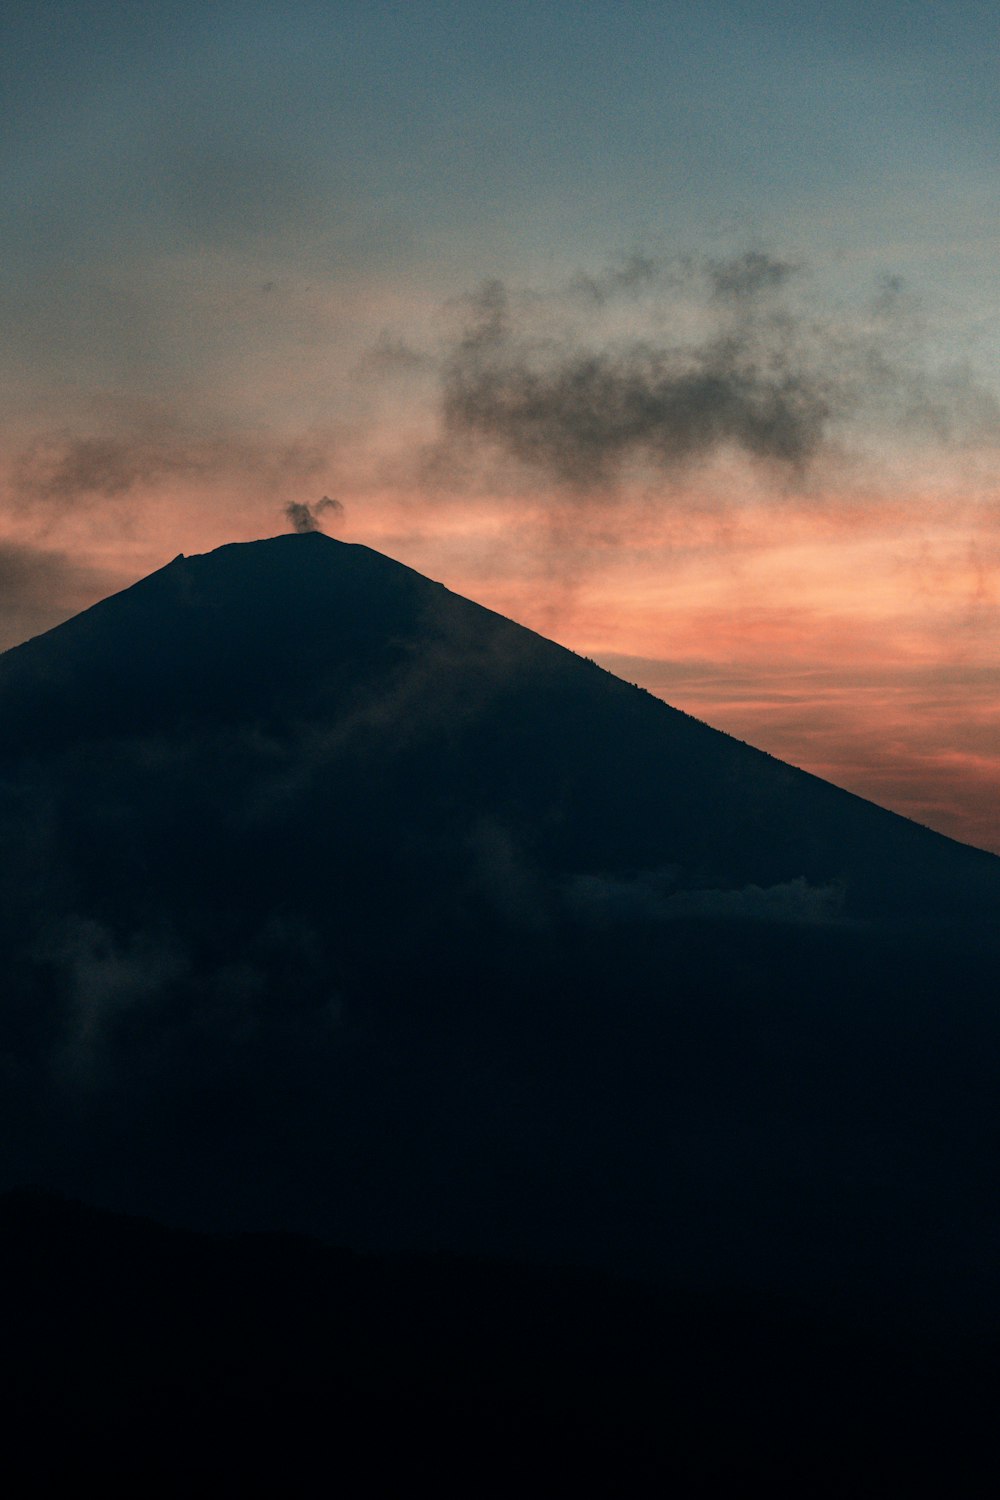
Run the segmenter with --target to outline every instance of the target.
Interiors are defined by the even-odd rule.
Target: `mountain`
[[[477,1253],[592,1267],[690,1287],[742,1286],[861,1316],[995,1321],[1000,1215],[996,1179],[1000,861],[915,825],[710,729],[584,660],[372,551],[313,534],[233,546],[175,562],[55,630],[0,657],[0,955],[5,1187],[31,1182],[192,1227],[305,1230],[362,1249]]]
[[[515,847],[562,875],[657,871],[664,890],[738,889],[742,882],[840,884],[848,915],[911,915],[920,895],[957,917],[995,900],[998,864],[720,734],[535,634],[459,597],[380,554],[315,533],[223,548],[204,557],[180,558],[142,582],[0,659],[0,754],[15,759],[136,745],[169,745],[171,758],[191,736],[262,764],[295,748],[299,783],[323,800],[324,770],[378,758],[379,786],[364,821],[390,805],[403,824],[430,815],[434,824],[493,820]],[[323,809],[343,822],[343,797]]]
[[[419,1474],[437,1495],[549,1495],[561,1493],[803,1496],[995,1495],[995,1358],[986,1341],[878,1337],[735,1297],[693,1298],[591,1274],[442,1256],[366,1257],[292,1235],[196,1235],[38,1194],[0,1194],[0,1416],[4,1479],[17,1495],[62,1493],[98,1481],[102,1496],[203,1494],[313,1494],[328,1474],[350,1495],[408,1493]]]

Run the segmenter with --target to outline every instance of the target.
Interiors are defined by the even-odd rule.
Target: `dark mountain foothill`
[[[757,1299],[648,1287],[593,1273],[446,1256],[363,1256],[294,1235],[195,1235],[36,1193],[0,1194],[0,1315],[4,1332],[0,1404],[5,1480],[16,1495],[63,1495],[97,1479],[105,1496],[400,1494],[426,1488],[438,1496],[618,1494],[830,1496],[995,1495],[995,1383],[992,1350],[979,1340],[940,1342],[885,1337]]]
[[[997,1267],[1000,1242],[997,961],[1000,864],[722,735],[569,652],[370,550],[309,533],[230,547],[175,562],[62,626],[0,657],[0,1125],[5,1143],[0,1188],[32,1184],[192,1230],[305,1232],[365,1254],[471,1254],[631,1278],[701,1297],[765,1298],[890,1337],[962,1338],[1000,1333]]]

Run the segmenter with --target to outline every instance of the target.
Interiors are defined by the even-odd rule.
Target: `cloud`
[[[92,919],[74,918],[67,921],[48,958],[62,963],[76,1008],[81,1032],[89,1036],[103,1025],[108,1015],[151,998],[184,971],[184,961],[170,946],[152,942],[146,934],[138,935],[129,945],[122,945],[106,927]]]
[[[0,652],[58,623],[68,615],[95,602],[108,591],[113,579],[96,569],[81,563],[59,551],[50,551],[2,540],[0,544]]]
[[[843,922],[844,888],[839,884],[812,885],[801,876],[767,888],[751,884],[739,889],[680,891],[669,897],[667,915],[671,917],[706,916],[733,920],[813,926],[839,925]]]
[[[579,272],[572,280],[571,291],[602,307],[622,294],[636,294],[663,280],[665,273],[664,263],[640,252],[634,252],[622,260],[596,273]]]
[[[755,297],[764,292],[782,287],[798,268],[795,264],[771,256],[761,251],[750,251],[726,260],[708,262],[708,270],[713,292],[716,296],[740,301]]]
[[[344,515],[344,505],[338,500],[324,495],[319,501],[312,505],[302,502],[289,502],[284,508],[284,513],[291,524],[292,530],[300,535],[324,530],[320,518],[327,514],[334,518],[338,519]]]
[[[423,371],[433,364],[432,356],[416,347],[406,339],[384,329],[374,344],[365,351],[355,367],[360,376],[373,375],[381,377],[410,374]]]
[[[572,343],[558,347],[536,339],[515,321],[504,284],[492,280],[470,301],[468,319],[447,359],[442,375],[442,406],[446,432],[453,440],[465,437],[486,442],[568,485],[584,490],[616,480],[631,461],[642,460],[666,472],[731,446],[754,458],[801,468],[821,445],[832,410],[830,383],[760,326],[732,323],[699,345],[675,345],[647,339],[631,339],[603,346]],[[743,265],[733,283],[746,298],[776,269],[769,261],[765,267]]]
[[[732,889],[683,889],[676,886],[681,872],[674,866],[630,876],[592,875],[574,877],[566,890],[570,909],[586,920],[609,924],[670,921],[698,917],[744,922],[815,926],[842,925],[845,890],[839,883],[814,886],[801,877],[766,888],[754,884]]]
[[[912,446],[915,437],[932,446],[995,442],[1000,436],[1000,406],[995,395],[970,369],[937,367],[899,279],[882,275],[872,296],[850,309],[827,304],[812,272],[792,259],[752,249],[727,259],[693,258],[663,261],[640,255],[551,291],[513,293],[501,280],[487,280],[462,305],[462,316],[441,360],[439,397],[445,450],[456,455],[469,448],[494,465],[514,461],[579,496],[610,491],[630,477],[672,479],[724,453],[783,473],[785,480],[802,480],[818,458],[851,455],[877,463],[888,439]]]
[[[252,476],[256,482],[282,483],[306,477],[324,466],[325,454],[314,441],[273,439],[231,430],[205,430],[174,414],[132,413],[126,410],[111,419],[102,430],[49,429],[38,434],[16,453],[8,484],[16,503],[55,506],[93,501],[122,499],[170,483],[203,483]]]
[[[39,973],[46,976],[62,1022],[47,1035],[48,1068],[56,1088],[102,1089],[121,1081],[123,1070],[151,1088],[174,1088],[179,1077],[206,1076],[245,1077],[260,1098],[275,1084],[267,1077],[278,1059],[309,1056],[332,1039],[341,1020],[342,999],[329,983],[329,963],[320,937],[293,915],[271,913],[234,956],[223,948],[209,955],[166,925],[155,933],[141,927],[116,931],[103,921],[77,914],[51,915],[36,938],[33,955]],[[276,1008],[270,1000],[280,992],[286,1001]]]
[[[67,435],[64,439],[39,439],[23,454],[22,487],[30,496],[47,499],[64,499],[80,495],[114,496],[128,492],[141,480],[158,478],[178,466],[166,456],[109,437],[76,437]]]

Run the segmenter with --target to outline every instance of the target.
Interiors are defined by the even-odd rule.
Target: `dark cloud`
[[[403,375],[424,370],[433,363],[432,358],[403,338],[384,330],[375,343],[360,359],[357,366],[359,373],[382,376]]]
[[[638,252],[634,253],[597,274],[581,272],[573,279],[571,290],[602,307],[619,295],[639,293],[662,281],[671,274],[662,261]]]
[[[907,291],[905,279],[897,274],[885,273],[877,279],[877,288],[873,303],[873,310],[878,314],[887,314],[895,312]]]
[[[110,590],[113,580],[105,574],[77,562],[63,553],[3,541],[0,545],[0,650],[4,650],[58,623],[69,615],[95,602]]]
[[[66,559],[59,554],[46,553],[31,547],[4,542],[0,546],[0,596],[6,601],[13,599],[36,599],[53,581],[64,577],[68,566]]]
[[[31,498],[62,500],[87,495],[110,497],[125,494],[141,481],[161,478],[175,466],[166,454],[112,437],[82,437],[66,434],[41,437],[23,452],[16,472],[16,488]]]
[[[11,490],[18,503],[73,503],[83,500],[119,499],[171,481],[210,482],[252,474],[282,482],[304,477],[322,467],[325,455],[312,442],[273,442],[243,433],[199,431],[177,418],[128,420],[126,416],[109,431],[84,433],[63,429],[42,432],[21,450],[12,465]]]
[[[731,445],[756,458],[790,466],[802,466],[819,450],[831,412],[830,392],[822,378],[755,326],[726,328],[699,347],[677,347],[637,339],[604,347],[553,346],[534,340],[515,325],[505,287],[497,280],[484,285],[471,304],[468,320],[449,356],[443,374],[443,412],[448,435],[482,439],[580,489],[613,481],[627,462],[641,459],[668,470]]]
[[[713,292],[718,297],[737,300],[753,298],[764,292],[782,287],[798,268],[794,263],[778,259],[759,251],[750,251],[736,257],[709,263],[708,272]]]
[[[1000,409],[995,394],[967,367],[946,369],[936,364],[912,294],[889,272],[876,279],[876,294],[852,309],[827,310],[814,288],[799,286],[806,268],[792,260],[754,249],[728,259],[694,258],[663,260],[638,255],[552,291],[511,294],[501,280],[488,280],[462,304],[462,320],[445,350],[439,376],[444,438],[437,458],[468,470],[470,454],[527,465],[578,494],[612,487],[631,470],[668,476],[727,450],[801,478],[817,458],[854,447],[859,455],[873,453],[872,442],[923,440],[933,446],[994,444],[1000,434]]]
[[[344,505],[338,500],[324,495],[319,501],[312,505],[302,502],[289,502],[284,509],[284,513],[291,524],[293,531],[299,534],[306,534],[323,530],[321,518],[325,515],[338,519],[344,514]]]

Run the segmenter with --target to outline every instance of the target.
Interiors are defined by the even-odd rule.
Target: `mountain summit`
[[[486,1252],[870,1302],[931,1299],[950,1316],[992,1287],[997,1235],[994,976],[1000,864],[716,732],[568,651],[366,548],[307,533],[185,556],[62,626],[0,657],[0,982],[6,1186],[30,1181],[197,1226],[310,1229],[360,1247]]]

